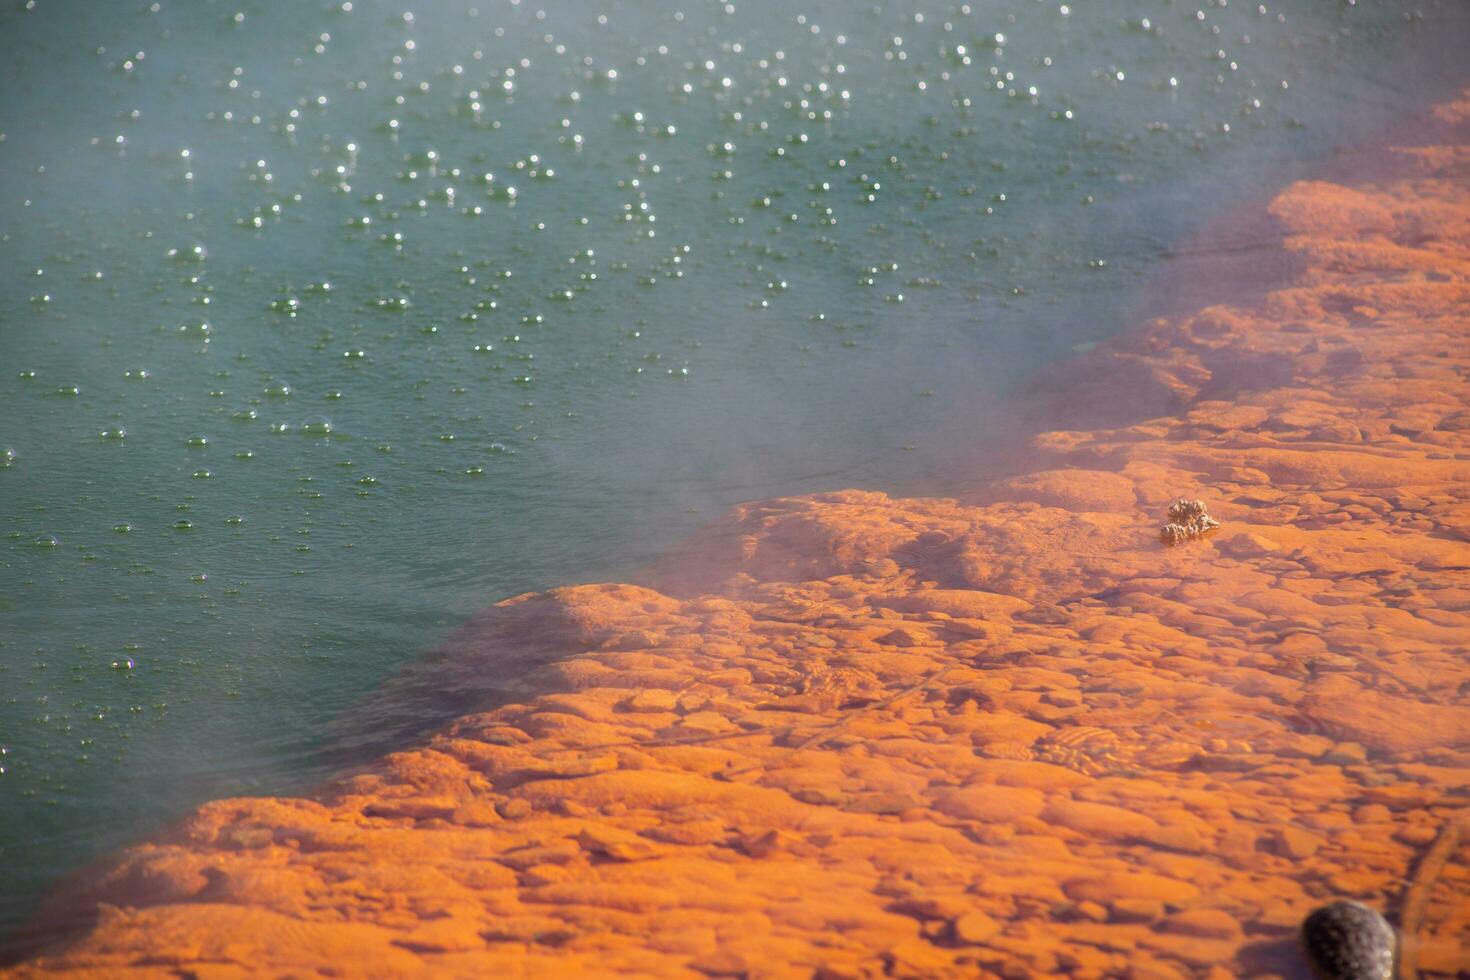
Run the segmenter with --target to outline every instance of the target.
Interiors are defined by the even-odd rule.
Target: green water
[[[1216,209],[1277,187],[1441,93],[1470,33],[1461,3],[1033,3],[544,3],[7,2],[0,19],[0,932],[19,921],[57,875],[218,795],[303,790],[336,760],[328,723],[478,607],[526,589],[624,575],[736,500],[853,485],[921,491],[954,463],[953,450],[1002,424],[985,410],[1039,367],[1120,328],[1167,249]]]

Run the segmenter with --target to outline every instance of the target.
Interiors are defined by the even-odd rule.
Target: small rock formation
[[[1219,527],[1219,523],[1208,514],[1206,506],[1203,501],[1180,498],[1171,505],[1167,514],[1169,522],[1161,527],[1160,536],[1165,544],[1174,545],[1201,538]]]
[[[1303,923],[1300,936],[1303,950],[1316,976],[1324,980],[1389,980],[1393,976],[1396,939],[1394,930],[1380,914],[1368,906],[1352,901],[1337,901],[1314,910]]]

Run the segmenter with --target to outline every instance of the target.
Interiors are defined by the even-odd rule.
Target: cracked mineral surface
[[[642,584],[585,585],[514,598],[491,607],[381,695],[404,710],[444,690],[488,699],[433,735],[303,798],[225,799],[200,807],[172,830],[82,874],[50,899],[31,931],[44,945],[9,976],[470,975],[1184,977],[1299,974],[1296,931],[1308,910],[1335,899],[1356,899],[1397,919],[1408,879],[1423,854],[1470,801],[1470,212],[1470,96],[1439,111],[1419,143],[1374,153],[1351,179],[1294,183],[1270,203],[1291,281],[1242,302],[1152,321],[1050,374],[1042,387],[1068,396],[1037,417],[1092,418],[1094,427],[1053,426],[1035,435],[1033,471],[995,482],[973,499],[904,499],[855,490],[744,505],[706,535]],[[1455,976],[1470,959],[1470,855],[1462,842],[1416,903],[1417,933],[1403,938],[1423,976]],[[1178,492],[1208,501],[1226,527],[1191,548],[1165,548],[1153,523]]]

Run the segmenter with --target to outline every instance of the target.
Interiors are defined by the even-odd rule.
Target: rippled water
[[[1211,211],[1309,172],[1332,152],[1429,103],[1470,20],[1460,3],[880,3],[353,3],[11,3],[0,15],[0,857],[5,867],[0,928],[13,924],[57,874],[216,795],[298,789],[321,776],[332,743],[325,724],[470,612],[505,594],[626,572],[735,500],[852,485],[921,490],[949,467],[957,439],[987,432],[986,406],[1040,365],[1099,340],[1127,321],[1140,281]]]

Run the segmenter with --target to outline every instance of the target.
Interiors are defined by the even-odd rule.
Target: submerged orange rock
[[[1318,180],[1289,186],[1269,208],[1299,269],[1293,282],[1253,300],[1150,323],[1048,375],[1061,402],[1037,401],[1034,418],[1094,420],[1039,432],[1033,467],[959,500],[902,500],[860,490],[746,504],[639,585],[588,585],[508,600],[483,613],[381,696],[406,713],[438,692],[460,692],[470,711],[431,737],[305,799],[232,799],[201,806],[169,834],[124,852],[51,898],[32,928],[38,952],[7,976],[463,975],[814,976],[1216,976],[1299,972],[1293,932],[1308,910],[1332,898],[1355,898],[1398,916],[1412,870],[1430,845],[1466,847],[1441,827],[1464,816],[1470,776],[1470,240],[1462,110],[1440,111],[1436,145],[1397,149],[1389,176],[1350,187]],[[1441,855],[1436,876],[1415,884],[1415,933],[1402,939],[1424,975],[1450,976],[1470,960],[1470,877]],[[1179,493],[1205,502],[1224,527],[1212,537],[1165,547],[1153,522]]]

